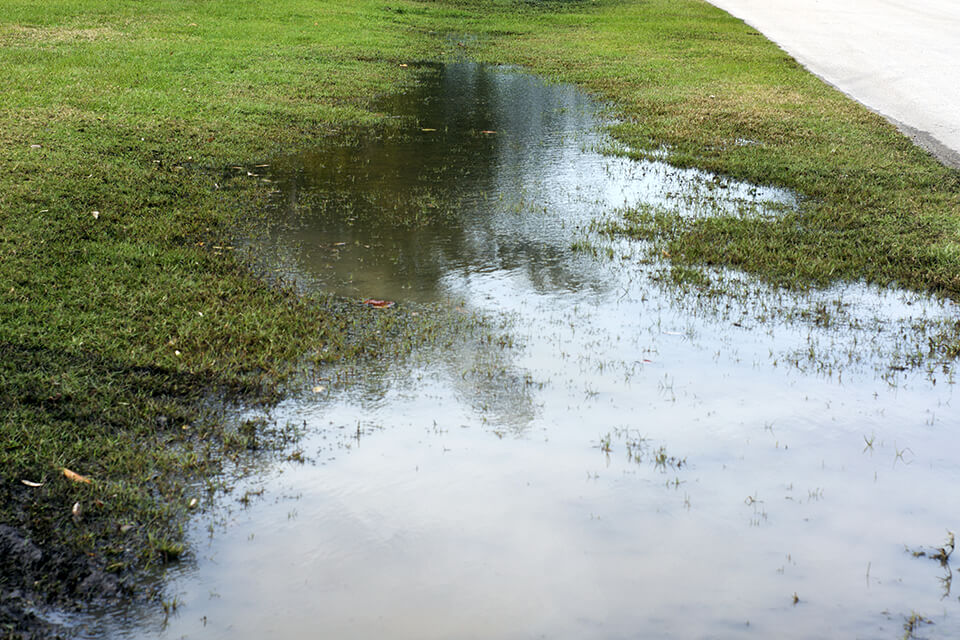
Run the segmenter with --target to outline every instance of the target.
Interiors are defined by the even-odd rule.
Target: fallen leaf
[[[79,519],[81,512],[80,503],[76,502],[73,506],[71,511],[74,518],[75,519]]]
[[[188,507],[190,509],[192,509],[196,507],[198,503],[198,501],[196,498],[192,498],[189,502]]]
[[[497,132],[493,130],[483,130],[479,132],[482,134],[496,134]]]
[[[316,393],[321,393],[326,390],[324,386],[316,386],[314,387],[313,388],[313,392]]]
[[[81,475],[65,467],[62,470],[64,476],[68,479],[75,482],[88,484],[92,482],[88,477]]]
[[[396,303],[392,301],[380,300],[372,299],[368,299],[363,301],[363,305],[364,304],[373,308],[384,309],[393,307]]]
[[[90,212],[94,219],[98,219],[100,215],[100,212],[96,210]]]
[[[22,484],[23,484],[29,487],[36,488],[41,487],[45,484],[42,482],[33,482],[28,480],[22,479],[21,480]]]

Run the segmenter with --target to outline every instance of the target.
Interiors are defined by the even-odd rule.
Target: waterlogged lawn
[[[286,3],[269,7],[199,3],[64,2],[45,5],[6,3],[0,25],[0,64],[8,85],[0,97],[0,141],[5,153],[0,189],[0,435],[2,522],[14,528],[4,539],[19,552],[4,555],[1,573],[4,593],[23,589],[3,606],[15,629],[34,602],[149,595],[126,578],[177,557],[183,550],[181,526],[192,504],[203,499],[224,464],[254,445],[266,448],[286,435],[235,421],[225,412],[236,403],[271,402],[302,363],[362,358],[364,353],[396,353],[421,333],[424,324],[408,325],[398,316],[373,316],[352,303],[315,295],[306,298],[279,283],[262,280],[236,254],[235,239],[255,224],[269,185],[229,168],[309,140],[364,128],[381,120],[363,106],[371,97],[415,80],[415,71],[401,70],[395,59],[419,58],[424,42],[371,4]],[[72,482],[62,474],[64,467],[88,477],[90,484]]]
[[[685,220],[717,215],[771,219],[796,206],[794,194],[665,164],[604,155],[596,105],[573,87],[507,69],[462,62],[442,65],[415,89],[390,99],[388,109],[408,123],[403,134],[346,147],[326,146],[275,158],[263,169],[277,187],[271,210],[280,223],[254,252],[268,268],[312,289],[391,299],[399,308],[429,317],[444,309],[483,321],[476,334],[415,350],[403,368],[321,369],[305,390],[264,414],[273,422],[304,427],[286,456],[261,458],[246,479],[189,528],[193,556],[164,586],[166,609],[120,608],[75,622],[95,637],[309,637],[368,638],[389,629],[395,638],[498,637],[615,638],[644,633],[664,638],[768,636],[801,638],[874,633],[895,638],[906,623],[936,619],[931,637],[954,637],[959,604],[950,596],[955,461],[952,362],[910,359],[951,322],[956,308],[918,295],[849,283],[807,292],[786,291],[735,271],[674,266],[637,241],[610,236],[596,220],[620,220],[619,206],[670,206]],[[429,224],[400,228],[392,221],[418,211],[434,213]],[[692,590],[690,575],[704,574]]]
[[[655,235],[675,260],[690,264],[712,263],[734,266],[787,285],[823,284],[835,278],[864,279],[956,295],[960,286],[960,228],[956,213],[960,208],[960,174],[915,147],[886,122],[802,70],[790,57],[745,25],[702,2],[606,4],[591,12],[584,25],[575,27],[558,17],[546,28],[497,46],[490,55],[502,58],[505,47],[513,60],[586,87],[615,104],[624,122],[615,128],[616,137],[634,148],[635,156],[663,155],[673,163],[716,171],[755,183],[787,186],[813,199],[811,205],[774,223],[718,218],[698,221],[668,234],[655,234],[652,225],[635,224],[635,232],[651,238]]]
[[[391,134],[402,125],[374,100],[413,87],[434,62],[461,56],[524,65],[550,78],[575,82],[608,103],[618,122],[612,132],[633,157],[654,156],[759,184],[791,188],[804,200],[799,210],[764,220],[711,216],[671,225],[669,208],[626,213],[621,231],[653,242],[655,249],[692,273],[706,265],[733,267],[795,289],[842,279],[892,283],[953,297],[960,293],[960,176],[912,146],[886,122],[811,77],[753,30],[702,2],[327,2],[284,0],[270,3],[138,2],[9,2],[0,17],[0,64],[5,80],[0,102],[0,364],[0,463],[5,479],[0,495],[4,540],[29,541],[44,557],[6,555],[0,573],[4,593],[27,588],[3,606],[15,629],[32,601],[145,594],[133,576],[182,554],[184,517],[225,461],[288,436],[230,418],[235,405],[275,401],[309,367],[395,355],[447,335],[446,324],[419,316],[376,314],[353,300],[303,292],[250,266],[237,240],[259,232],[274,186],[256,164],[333,139],[356,143]],[[930,359],[956,357],[958,341],[948,331],[930,345]],[[70,481],[64,467],[90,478],[91,484]],[[400,225],[430,222],[420,209]]]

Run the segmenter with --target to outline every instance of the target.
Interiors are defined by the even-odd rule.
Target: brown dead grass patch
[[[60,27],[39,27],[15,24],[0,25],[0,44],[8,46],[21,46],[53,44],[92,42],[106,40],[114,40],[122,37],[123,33],[111,27],[92,27],[82,28]]]

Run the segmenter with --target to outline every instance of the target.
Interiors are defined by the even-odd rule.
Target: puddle
[[[270,179],[278,181],[285,226],[259,254],[270,256],[271,264],[310,287],[356,297],[393,298],[422,302],[440,301],[461,295],[467,280],[492,273],[498,282],[522,274],[539,293],[587,289],[606,290],[612,285],[604,269],[570,252],[579,230],[618,207],[640,202],[681,211],[686,215],[773,215],[782,207],[796,205],[791,192],[752,186],[657,162],[640,163],[599,153],[599,149],[613,144],[596,130],[598,107],[571,85],[545,85],[526,75],[469,64],[446,65],[435,81],[390,101],[382,110],[411,120],[410,136],[311,152],[272,161]],[[413,225],[394,224],[397,219],[416,221]]]
[[[144,638],[583,638],[900,637],[912,612],[933,621],[917,631],[927,638],[952,638],[960,633],[960,592],[951,591],[952,568],[908,552],[940,546],[957,526],[960,483],[951,370],[942,364],[912,371],[889,366],[889,357],[917,349],[909,328],[956,315],[956,309],[921,298],[854,285],[797,296],[771,291],[743,277],[741,294],[729,298],[680,293],[652,276],[670,265],[645,263],[631,244],[593,237],[589,223],[627,205],[667,206],[688,215],[770,215],[798,203],[790,193],[724,181],[699,172],[605,156],[597,107],[574,89],[508,70],[457,63],[383,109],[410,118],[411,135],[277,160],[270,167],[285,224],[262,248],[272,266],[303,285],[359,298],[386,298],[425,313],[454,306],[490,319],[494,340],[465,336],[460,348],[425,348],[402,373],[371,365],[374,383],[288,401],[272,417],[308,426],[301,446],[308,462],[273,463],[224,499],[229,508],[214,521],[200,518],[191,534],[197,558],[171,571],[165,592],[177,611],[121,611],[83,623],[89,637]],[[417,225],[394,224],[399,210],[422,213]],[[258,494],[247,507],[236,501],[246,490]]]

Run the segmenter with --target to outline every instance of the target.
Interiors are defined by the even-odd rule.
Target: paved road
[[[892,121],[919,144],[932,151],[945,162],[960,168],[960,0],[707,0],[712,4],[745,21],[775,42],[807,68],[849,95]]]

